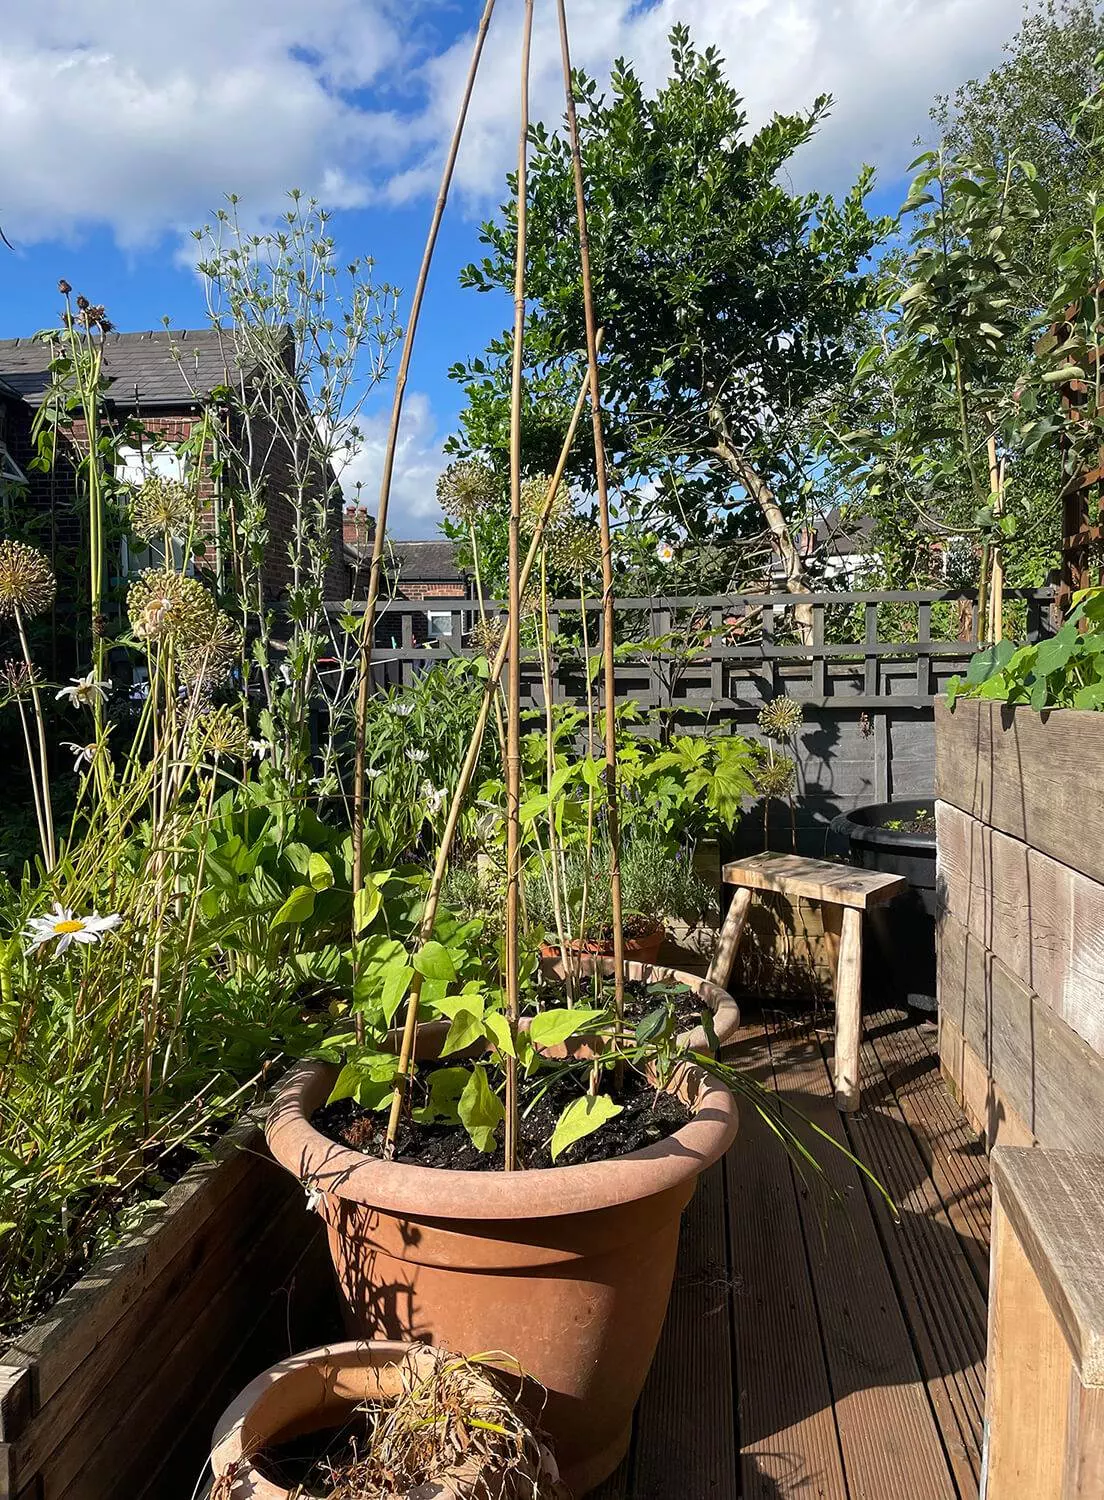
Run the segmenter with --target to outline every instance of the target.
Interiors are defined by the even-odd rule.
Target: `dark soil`
[[[934,814],[930,814],[926,812],[912,819],[895,819],[881,825],[888,831],[912,833],[919,833],[935,835],[937,826]]]
[[[678,1097],[657,1092],[640,1074],[627,1070],[621,1094],[612,1096],[623,1106],[621,1113],[559,1155],[556,1166],[608,1160],[640,1149],[670,1136],[690,1119],[690,1111]],[[396,1158],[401,1163],[463,1171],[501,1170],[505,1164],[501,1133],[495,1151],[486,1154],[477,1150],[463,1128],[447,1124],[420,1125],[407,1117],[399,1127]],[[553,1168],[550,1147],[551,1137],[563,1109],[585,1091],[585,1075],[581,1081],[577,1069],[561,1073],[535,1102],[523,1096],[519,1148],[520,1164],[527,1169]],[[387,1113],[367,1110],[349,1098],[316,1109],[310,1123],[329,1139],[371,1156],[381,1156]],[[419,1066],[412,1084],[413,1105],[423,1102],[427,1069]]]
[[[330,1496],[334,1487],[329,1474],[351,1464],[366,1451],[369,1441],[369,1423],[366,1415],[358,1415],[355,1421],[342,1428],[323,1429],[286,1442],[267,1445],[251,1459],[253,1470],[263,1478],[308,1500]]]
[[[669,989],[661,990],[654,984],[646,984],[640,981],[628,981],[625,985],[625,1019],[633,1026],[669,999],[672,1004],[679,1031],[683,1031],[699,1025],[703,1002],[698,994],[684,986],[673,986]]]

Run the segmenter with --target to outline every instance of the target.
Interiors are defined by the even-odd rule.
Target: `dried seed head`
[[[522,525],[529,531],[535,531],[548,501],[548,492],[552,476],[534,474],[521,482],[520,503]],[[572,504],[570,492],[566,484],[561,481],[556,490],[549,507],[546,525],[546,534],[565,524],[572,515]]]
[[[25,543],[4,539],[0,544],[0,618],[11,618],[17,614],[29,618],[42,613],[52,605],[56,593],[56,580],[48,559],[41,551]]]
[[[58,290],[61,295],[66,296],[70,294],[72,289],[70,283],[64,278],[60,278],[58,284]]]
[[[441,475],[437,484],[437,499],[446,513],[467,525],[473,524],[479,517],[495,507],[500,498],[500,489],[494,471],[488,463],[477,458],[467,458],[454,461]]]
[[[210,633],[205,638],[198,640],[186,639],[181,642],[178,654],[178,663],[182,678],[193,687],[210,689],[224,682],[235,662],[240,659],[242,648],[241,632],[229,616],[219,609],[215,614]]]
[[[24,701],[31,697],[32,688],[41,680],[37,668],[18,658],[9,658],[0,665],[0,693],[7,702]]]
[[[490,616],[475,623],[469,637],[472,648],[489,659],[495,656],[505,633],[505,622],[502,616]]]
[[[213,598],[198,581],[169,569],[151,569],[143,572],[129,587],[127,599],[128,614],[135,633],[139,638],[158,642],[171,641],[180,649],[202,648],[215,631],[218,612]]]
[[[226,706],[219,706],[201,714],[192,724],[189,735],[189,752],[195,760],[229,757],[245,761],[251,757],[250,738],[248,725],[241,710]]]
[[[131,525],[136,535],[148,542],[163,540],[166,535],[179,541],[187,537],[194,522],[196,510],[195,497],[188,484],[151,472],[135,490],[131,504]]]
[[[785,797],[791,794],[796,784],[796,764],[787,757],[778,757],[774,761],[765,763],[758,770],[757,779],[760,792],[766,797]]]
[[[600,535],[597,528],[581,516],[573,515],[556,528],[549,537],[547,545],[549,565],[555,570],[579,577],[592,571],[600,565],[601,555]]]
[[[760,728],[769,738],[782,742],[792,739],[803,723],[803,712],[800,704],[785,696],[781,696],[764,705],[760,710],[757,719]]]

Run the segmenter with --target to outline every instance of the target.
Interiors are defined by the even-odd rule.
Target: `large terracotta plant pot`
[[[582,1496],[613,1471],[628,1447],[632,1412],[651,1364],[669,1299],[677,1251],[680,1217],[701,1173],[726,1151],[737,1133],[737,1106],[729,1089],[688,1069],[683,1082],[694,1116],[668,1139],[608,1161],[539,1170],[469,1173],[386,1162],[337,1145],[312,1127],[309,1116],[329,1095],[337,1069],[313,1064],[288,1077],[270,1116],[267,1134],[275,1158],[317,1192],[351,1331],[361,1337],[424,1340],[472,1354],[503,1350],[549,1392],[543,1419],[569,1489]]]
[[[657,959],[665,937],[665,928],[661,923],[638,935],[624,938],[624,958],[644,964],[654,963]],[[613,953],[612,941],[567,939],[566,946],[570,953],[578,957],[595,956],[612,959]],[[541,958],[546,959],[558,959],[561,953],[558,944],[548,942],[541,945]]]
[[[220,1500],[288,1500],[299,1491],[287,1489],[257,1472],[251,1461],[266,1447],[345,1426],[360,1404],[393,1400],[402,1390],[400,1367],[410,1362],[432,1364],[428,1349],[397,1341],[357,1342],[315,1348],[280,1362],[259,1375],[224,1412],[216,1427],[212,1446],[211,1467]],[[469,1500],[486,1494],[478,1464],[464,1464],[441,1472],[434,1481],[405,1492],[406,1500]],[[488,1389],[472,1371],[471,1384]]]

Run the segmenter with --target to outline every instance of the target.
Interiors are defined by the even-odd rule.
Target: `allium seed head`
[[[24,543],[5,539],[0,542],[0,618],[12,618],[18,613],[27,618],[43,613],[53,602],[56,592],[56,580],[48,559],[41,551]]]
[[[454,461],[437,480],[437,499],[446,513],[467,525],[473,524],[481,515],[494,508],[500,497],[500,488],[493,469],[488,463],[477,458],[465,458]]]
[[[135,534],[148,542],[161,540],[166,536],[180,540],[187,537],[195,518],[195,498],[189,486],[182,482],[151,472],[134,492],[131,504],[131,524]]]
[[[778,757],[774,761],[763,764],[757,772],[757,779],[760,792],[766,797],[785,797],[791,794],[796,784],[796,764],[787,757]]]
[[[130,585],[127,598],[128,615],[135,633],[139,638],[159,642],[171,640],[181,651],[204,647],[215,632],[218,612],[213,598],[197,580],[168,569],[150,569],[145,571]]]
[[[760,729],[770,738],[780,742],[791,740],[803,724],[803,712],[800,704],[785,696],[781,696],[762,706],[757,717]]]
[[[195,759],[228,757],[245,761],[251,758],[249,729],[243,713],[238,709],[220,705],[199,716],[192,724],[189,737],[189,749]]]
[[[521,484],[520,503],[522,525],[529,531],[535,530],[547,504],[551,475],[534,475],[523,480]],[[570,492],[566,484],[561,481],[550,504],[546,524],[546,535],[566,523],[572,515],[572,502]]]

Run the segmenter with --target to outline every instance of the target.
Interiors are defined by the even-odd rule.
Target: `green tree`
[[[952,95],[941,97],[931,112],[947,154],[1004,174],[1010,162],[1030,161],[1048,190],[1049,202],[1044,214],[1012,235],[1011,248],[1027,272],[1025,291],[1034,296],[1036,308],[1046,300],[1050,282],[1049,264],[1057,239],[1082,217],[1086,194],[1104,188],[1104,154],[1094,131],[1084,128],[1078,117],[1079,104],[1094,93],[1101,81],[1098,57],[1104,50],[1104,9],[1099,0],[1033,0],[1025,6],[1022,25],[1005,46],[1003,60],[985,78],[967,80]]]
[[[686,26],[671,31],[672,75],[650,98],[627,61],[615,63],[608,99],[583,72],[574,79],[588,198],[589,230],[598,316],[604,327],[603,381],[610,457],[629,514],[700,539],[761,543],[766,532],[792,592],[807,591],[806,570],[793,535],[808,517],[807,415],[850,371],[849,343],[872,289],[864,264],[887,227],[864,209],[873,174],[867,168],[844,199],[790,192],[779,179],[829,109],[825,96],[804,113],[777,116],[754,134],[716,49],[695,51]],[[527,398],[523,435],[527,464],[550,469],[580,377],[583,313],[570,156],[564,135],[537,124],[531,132],[528,287],[532,305],[526,339]],[[501,467],[507,444],[510,336],[502,335],[480,357],[452,370],[468,397],[453,451],[482,454]],[[512,198],[480,233],[489,253],[462,273],[462,284],[484,291],[511,286],[516,232],[516,179],[510,179]],[[586,489],[593,478],[593,454],[580,441],[571,477]]]

